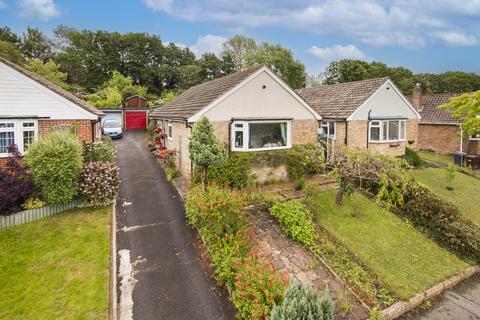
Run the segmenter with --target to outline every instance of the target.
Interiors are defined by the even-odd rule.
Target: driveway
[[[427,310],[423,311],[411,312],[400,318],[404,320],[410,319],[427,320],[448,320],[452,319],[459,320],[471,320],[480,319],[480,274],[477,274],[462,282],[453,288],[444,292],[439,298],[432,302],[432,306]]]
[[[225,296],[217,290],[214,282],[202,267],[202,263],[193,245],[196,233],[186,225],[183,204],[176,191],[166,179],[164,174],[146,148],[142,131],[125,134],[124,138],[115,142],[118,147],[118,162],[121,179],[120,194],[116,205],[117,217],[117,263],[118,269],[117,286],[119,320],[136,319],[140,320],[157,319],[212,319],[234,319],[234,309]]]

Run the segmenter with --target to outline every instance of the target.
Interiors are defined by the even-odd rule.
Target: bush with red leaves
[[[31,196],[34,191],[34,182],[27,165],[22,161],[21,156],[16,145],[11,145],[8,149],[9,154],[12,156],[8,158],[6,169],[0,170],[0,215],[7,215],[12,214],[21,210],[20,206]]]

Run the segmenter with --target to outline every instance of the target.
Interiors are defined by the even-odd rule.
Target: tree
[[[239,71],[245,68],[246,64],[246,57],[257,50],[257,45],[255,40],[251,38],[244,36],[238,35],[233,37],[226,41],[223,45],[223,50],[221,54],[222,57],[228,56],[231,60],[233,64],[233,68],[235,71]]]
[[[21,40],[20,47],[22,52],[27,60],[36,58],[45,61],[51,58],[53,54],[52,47],[53,49],[53,42],[42,32],[38,28],[34,28],[28,27],[26,33],[23,33]]]
[[[114,71],[111,78],[103,84],[97,92],[86,96],[85,99],[99,108],[115,108],[120,106],[123,100],[133,95],[139,94],[137,95],[145,96],[147,92],[146,88],[139,85],[134,85],[131,77],[125,77],[117,71]]]
[[[449,109],[450,113],[455,117],[463,121],[461,125],[464,136],[470,136],[480,134],[480,90],[472,93],[466,93],[460,96],[451,99],[450,102],[439,107],[440,108]]]
[[[251,67],[257,65],[265,65],[271,69],[294,89],[304,87],[306,83],[306,78],[305,67],[299,60],[295,60],[291,51],[278,45],[273,45],[266,43],[264,43],[254,52],[249,53],[246,57],[246,66]]]
[[[358,60],[353,60],[343,59],[345,60],[336,61],[332,62],[327,68],[324,75],[324,84],[331,84],[347,82],[362,80],[368,79],[368,63],[364,61]]]
[[[315,88],[321,86],[322,82],[321,84],[320,76],[318,75],[307,75],[306,80],[306,87],[309,88]]]
[[[222,144],[218,140],[214,133],[213,128],[207,117],[203,117],[197,122],[196,122],[192,131],[188,147],[191,161],[197,166],[202,167],[202,190],[205,191],[207,183],[206,179],[208,167],[220,164],[226,159],[226,151]]]
[[[20,51],[15,45],[11,43],[6,41],[0,40],[0,57],[2,57],[14,63],[20,65],[24,65],[25,61]]]
[[[193,64],[192,65],[188,65],[180,66],[178,69],[179,78],[178,83],[178,88],[182,90],[185,90],[202,82],[202,70],[200,66]]]
[[[33,72],[54,83],[65,89],[69,88],[65,81],[67,78],[67,74],[59,71],[59,65],[58,65],[50,59],[45,63],[41,60],[37,58],[33,58],[26,63],[26,68]]]
[[[233,63],[231,57],[228,55],[223,55],[222,59],[218,58],[215,54],[211,53],[206,53],[197,61],[197,65],[201,68],[200,72],[200,76],[203,80],[207,80],[207,81],[215,79],[231,73],[234,71]]]
[[[13,32],[11,30],[8,26],[5,26],[0,28],[0,41],[4,41],[9,42],[15,45],[18,45],[20,42],[20,40],[18,36]]]

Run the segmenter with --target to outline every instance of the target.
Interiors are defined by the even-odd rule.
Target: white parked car
[[[102,130],[102,134],[109,136],[112,138],[121,138],[123,135],[122,126],[120,122],[116,120],[106,120],[103,124]]]

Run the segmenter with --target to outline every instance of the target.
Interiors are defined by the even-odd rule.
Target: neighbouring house
[[[135,95],[125,99],[122,103],[122,105],[117,108],[100,109],[105,115],[102,119],[102,123],[107,120],[115,120],[122,124],[123,129],[127,130],[146,130],[148,123],[148,111],[149,111],[147,103],[148,99],[139,95]]]
[[[301,89],[296,92],[322,117],[318,130],[320,138],[327,141],[328,150],[330,155],[343,146],[365,148],[395,156],[403,155],[407,146],[416,147],[418,123],[421,117],[417,111],[388,77],[328,85],[312,88]]]
[[[451,98],[461,95],[461,93],[451,93],[423,94],[421,85],[417,84],[413,91],[413,94],[409,98],[412,104],[418,111],[422,117],[419,123],[418,134],[418,148],[447,154],[459,151],[471,154],[480,154],[480,136],[470,137],[463,137],[461,126],[462,120],[452,116],[448,109],[441,109],[440,106],[449,102]]]
[[[321,118],[301,97],[267,67],[257,67],[242,71],[194,86],[181,94],[175,99],[164,106],[155,109],[149,115],[168,136],[165,140],[167,149],[177,148],[177,165],[185,176],[192,172],[192,164],[189,158],[188,147],[191,131],[196,122],[205,115],[211,122],[218,138],[227,145],[230,151],[253,152],[271,150],[282,150],[289,149],[293,145],[317,141],[317,134],[318,122]],[[282,178],[286,176],[285,169],[282,173],[265,170],[264,175],[276,175]]]
[[[74,131],[79,138],[86,141],[93,141],[101,137],[100,122],[103,113],[71,93],[27,70],[0,57],[0,91],[2,95],[0,102],[0,167],[5,165],[8,155],[7,149],[11,144],[16,144],[23,155],[27,151],[28,145],[39,137],[53,130],[63,131],[70,130]]]

